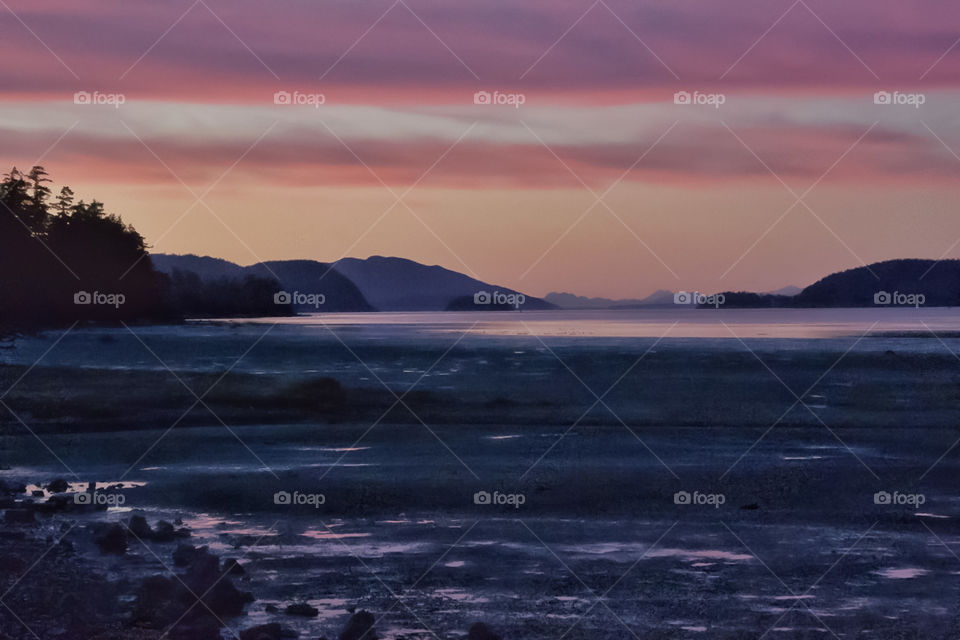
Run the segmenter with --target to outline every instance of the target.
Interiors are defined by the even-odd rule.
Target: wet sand
[[[248,571],[241,584],[257,598],[229,628],[279,621],[307,638],[334,637],[355,608],[372,611],[382,638],[462,638],[471,622],[485,620],[507,638],[951,638],[960,633],[955,613],[960,592],[960,500],[956,494],[959,364],[941,343],[902,336],[866,339],[718,341],[600,340],[540,343],[530,338],[468,338],[447,353],[452,341],[347,338],[351,351],[332,338],[307,343],[296,331],[265,345],[267,353],[231,370],[219,392],[181,422],[190,428],[166,429],[194,400],[184,386],[147,354],[119,368],[103,368],[95,357],[79,376],[67,357],[32,369],[15,361],[0,370],[8,384],[23,376],[7,400],[33,431],[8,416],[0,443],[5,480],[42,484],[59,477],[78,483],[123,483],[124,503],[97,514],[55,513],[42,523],[47,529],[77,525],[66,538],[120,586],[119,623],[137,579],[160,571],[171,549],[132,546],[122,562],[107,562],[89,545],[93,522],[145,514],[150,521],[180,519],[192,532],[191,542],[240,559]],[[191,362],[204,366],[174,370],[198,395],[240,355],[256,330],[220,328],[196,343]],[[333,375],[343,387],[343,405],[304,405],[299,381]],[[151,344],[167,363],[177,363],[186,337],[155,336]],[[318,608],[317,617],[299,618],[281,612],[298,601]],[[87,353],[98,335],[79,337],[66,353]],[[108,349],[130,349],[119,332]],[[416,382],[405,406],[389,407]],[[103,413],[93,416],[99,398],[110,393]]]

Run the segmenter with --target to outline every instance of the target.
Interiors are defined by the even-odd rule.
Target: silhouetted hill
[[[432,311],[447,310],[456,299],[469,298],[470,302],[466,308],[473,309],[473,294],[484,291],[491,293],[498,291],[508,294],[517,294],[515,290],[483,282],[463,274],[436,265],[428,266],[405,258],[373,256],[366,259],[345,258],[334,263],[335,269],[354,282],[376,308],[386,311]],[[556,308],[540,299],[527,296],[525,308]]]
[[[270,291],[260,287],[258,297],[269,295],[270,302],[283,306],[285,293],[294,310],[300,312],[320,311],[335,312],[355,312],[375,310],[352,282],[325,263],[308,260],[269,261],[244,267],[228,261],[204,256],[187,255],[153,254],[151,260],[157,270],[171,275],[176,272],[192,272],[205,282],[215,282],[224,280],[241,281],[250,278],[273,281],[279,284]],[[274,301],[274,295],[279,293],[281,297]]]
[[[896,259],[847,270],[826,276],[794,296],[743,292],[723,292],[726,308],[787,307],[846,307],[901,306],[960,306],[960,260]]]
[[[211,280],[221,278],[237,278],[242,277],[243,267],[234,263],[222,259],[205,256],[199,256],[192,254],[181,255],[165,254],[150,254],[150,259],[154,267],[158,271],[170,274],[176,269],[194,273],[204,280]]]
[[[793,298],[793,305],[805,307],[854,307],[886,304],[881,301],[874,302],[877,294],[897,294],[907,295],[920,294],[924,297],[923,306],[957,306],[960,302],[960,260],[937,261],[921,259],[899,259],[877,263],[832,274],[807,287]],[[897,304],[895,300],[891,300],[891,304]]]
[[[244,270],[257,275],[274,275],[280,282],[286,292],[308,295],[319,294],[325,296],[325,300],[319,307],[310,303],[299,303],[293,300],[294,308],[301,311],[362,312],[377,310],[367,299],[355,283],[332,268],[333,265],[310,260],[287,260],[285,261],[269,261],[249,266]]]

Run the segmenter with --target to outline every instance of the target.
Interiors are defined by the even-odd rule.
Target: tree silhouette
[[[273,304],[273,294],[281,288],[273,279],[261,278],[210,283],[181,275],[172,279],[154,270],[145,239],[119,216],[109,213],[98,200],[74,202],[74,192],[64,185],[52,204],[49,173],[41,166],[35,166],[25,175],[15,167],[0,181],[0,329],[51,326],[78,321],[121,321],[167,319],[189,315],[271,315],[291,313],[289,306]]]

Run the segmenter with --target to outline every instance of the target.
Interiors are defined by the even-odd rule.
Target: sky
[[[960,6],[948,0],[721,0],[436,1],[176,0],[136,3],[108,0],[1,0],[0,16],[0,165],[24,169],[38,162],[81,197],[99,199],[139,230],[156,252],[209,254],[244,264],[276,259],[395,255],[442,266],[538,296],[554,290],[609,297],[639,297],[657,290],[773,290],[788,285],[804,286],[835,271],[897,257],[960,258],[960,216],[956,215],[960,147]]]

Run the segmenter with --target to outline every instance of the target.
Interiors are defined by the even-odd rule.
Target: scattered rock
[[[68,482],[62,478],[57,478],[48,484],[47,487],[48,490],[53,493],[62,493],[67,491],[69,487]]]
[[[154,534],[145,517],[141,515],[132,515],[129,521],[129,530],[134,536],[142,540],[148,540],[152,538]]]
[[[226,558],[223,562],[223,571],[229,575],[244,575],[246,572],[242,565],[234,558]]]
[[[283,627],[278,623],[271,623],[267,624],[259,625],[243,631],[240,634],[240,640],[282,640],[288,638],[297,638],[297,633],[290,629]]]
[[[272,604],[267,604],[265,607],[265,611],[269,613],[275,613],[279,611],[278,607]]]
[[[102,553],[108,553],[121,554],[125,553],[128,547],[127,533],[125,528],[121,525],[117,523],[103,527],[99,527],[99,531],[95,531],[94,541],[98,546]]]
[[[759,504],[755,502],[754,503],[746,504],[741,506],[740,509],[743,510],[758,510],[759,508]]]
[[[467,640],[501,640],[501,637],[493,632],[493,631],[489,626],[482,622],[476,622],[469,628]]]
[[[173,541],[176,537],[176,533],[172,524],[163,520],[159,520],[156,524],[155,530],[153,531],[152,538],[154,541],[164,543]]]
[[[191,564],[199,551],[195,546],[188,544],[178,544],[178,545],[172,556],[173,557],[174,565],[178,567],[185,567]]]
[[[339,640],[377,640],[378,638],[373,627],[376,618],[370,613],[362,609],[361,611],[352,615],[343,630],[338,637]]]
[[[306,603],[295,603],[286,607],[285,612],[288,615],[292,615],[308,617],[315,617],[319,614],[319,610]]]

